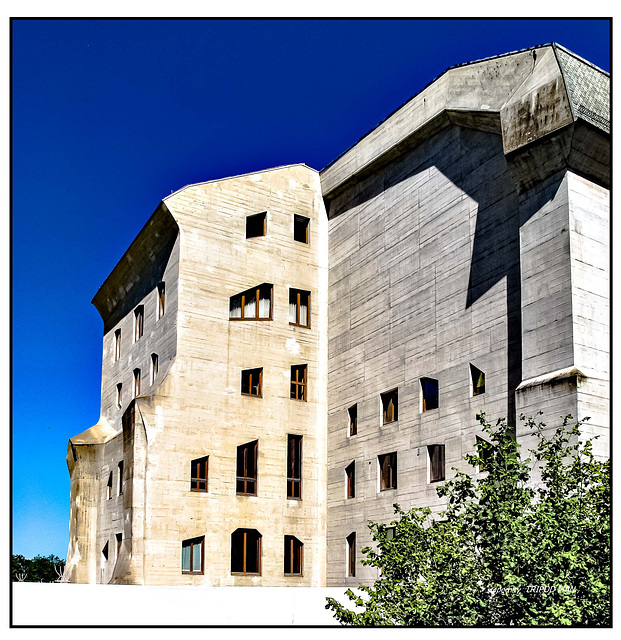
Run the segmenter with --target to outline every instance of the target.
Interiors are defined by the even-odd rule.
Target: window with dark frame
[[[472,396],[474,397],[485,393],[485,374],[481,370],[474,366],[475,365],[470,364],[470,368],[472,388]]]
[[[387,540],[391,540],[395,538],[396,532],[396,527],[394,526],[387,526],[386,529],[386,538]]]
[[[287,576],[301,576],[303,573],[303,543],[294,536],[289,535],[285,535],[284,540],[284,574]]]
[[[117,495],[119,496],[123,494],[123,481],[124,465],[124,461],[122,460],[118,462],[117,469],[118,474],[117,479]]]
[[[262,386],[263,368],[254,368],[256,369],[242,370],[241,377],[241,394],[262,398]]]
[[[112,497],[113,477],[113,473],[111,470],[109,473],[106,489],[106,496],[109,501]]]
[[[155,383],[159,369],[159,358],[158,354],[153,353],[151,356],[151,386]]]
[[[310,292],[308,291],[291,288],[289,292],[289,324],[292,325],[301,327],[310,328]]]
[[[302,467],[302,442],[303,438],[301,435],[287,434],[287,499],[301,499]]]
[[[346,499],[350,499],[355,497],[355,461],[353,461],[345,468],[346,480]]]
[[[356,573],[356,533],[352,532],[346,539],[347,545],[347,576],[351,577],[355,577]]]
[[[117,533],[115,534],[116,542],[116,561],[118,561],[120,554],[122,543],[122,533]]]
[[[121,329],[117,329],[115,332],[114,341],[114,356],[113,361],[115,362],[119,361],[121,354]]]
[[[208,470],[209,456],[205,456],[191,461],[191,491],[200,492],[208,492]]]
[[[439,391],[438,382],[436,379],[426,378],[421,378],[422,410],[424,412],[438,408],[439,404]]]
[[[157,295],[158,299],[157,308],[157,319],[162,318],[165,313],[165,282],[160,282],[157,286]]]
[[[143,336],[144,324],[144,305],[139,305],[134,311],[134,342],[136,342]]]
[[[294,214],[294,240],[302,243],[309,244],[309,231],[310,219],[306,217],[296,214]]]
[[[257,213],[246,217],[246,239],[251,238],[265,236],[266,234],[266,230],[267,212]]]
[[[493,458],[493,453],[491,447],[492,447],[491,443],[484,439],[476,435],[476,448],[478,457],[482,459],[482,463],[478,465],[478,471],[481,472],[486,470],[486,466]]]
[[[290,396],[291,399],[306,401],[307,397],[307,364],[301,365],[291,365]]]
[[[116,386],[116,405],[118,409],[122,408],[122,383],[118,383]]]
[[[445,478],[445,445],[428,445],[429,469],[429,483],[443,481]]]
[[[392,390],[381,394],[382,410],[382,424],[387,424],[398,420],[398,389],[394,389]]]
[[[349,425],[349,437],[353,436],[357,434],[357,404],[355,404],[348,409]]]
[[[199,537],[182,541],[182,574],[204,574],[204,544],[205,536]]]
[[[236,491],[237,495],[257,495],[257,468],[258,440],[244,444],[237,447],[237,460]]]
[[[233,532],[231,536],[231,574],[242,574],[261,575],[261,548],[262,536],[256,529],[239,529]]]
[[[137,398],[140,394],[141,380],[141,370],[137,368],[133,372],[134,379],[133,388],[133,399]]]
[[[273,285],[268,283],[262,284],[235,295],[230,298],[230,303],[229,320],[272,320],[272,313]]]
[[[378,461],[380,477],[380,491],[383,491],[397,488],[397,453],[395,452],[394,452],[378,456]]]

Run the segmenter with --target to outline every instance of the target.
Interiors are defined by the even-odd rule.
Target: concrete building
[[[454,467],[467,469],[463,454],[473,452],[479,431],[475,415],[482,410],[493,418],[507,416],[524,448],[530,444],[518,418],[541,410],[551,429],[564,414],[591,418],[585,432],[598,436],[597,455],[608,455],[609,305],[608,265],[610,154],[609,75],[558,45],[548,45],[451,68],[318,174],[302,164],[188,187],[165,199],[93,299],[105,322],[101,420],[69,443],[68,462],[71,475],[71,531],[66,576],[73,581],[173,584],[355,585],[374,581],[376,571],[360,565],[360,549],[370,543],[367,520],[390,522],[394,505],[441,507],[435,489]],[[272,322],[243,322],[249,294],[253,301],[247,313]],[[138,374],[141,389],[130,394]]]

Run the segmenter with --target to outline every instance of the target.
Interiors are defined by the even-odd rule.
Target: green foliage
[[[569,415],[550,438],[541,432],[545,424],[521,417],[539,440],[531,458],[523,460],[513,434],[502,419],[493,427],[481,413],[478,418],[486,439],[477,441],[477,453],[464,458],[474,467],[482,466],[486,473],[477,479],[457,470],[454,478],[438,488],[438,495],[446,498],[446,510],[434,517],[429,508],[415,508],[405,512],[395,503],[394,539],[388,538],[386,524],[368,523],[376,546],[364,548],[362,564],[379,568],[381,574],[373,586],[361,586],[357,595],[350,589],[345,592],[355,607],[352,612],[331,597],[325,607],[332,610],[337,620],[346,625],[483,626],[500,625],[538,625],[609,626],[611,622],[611,595],[610,526],[611,504],[610,461],[602,462],[593,459],[591,440],[580,442],[580,421],[571,426]],[[533,465],[541,470],[541,482],[529,482]]]
[[[43,557],[39,555],[31,559],[27,559],[22,555],[12,555],[11,560],[11,577],[12,581],[38,582],[55,582],[59,577],[55,567],[61,572],[64,567],[65,561],[54,555]]]

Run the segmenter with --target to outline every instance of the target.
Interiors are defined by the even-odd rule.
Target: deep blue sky
[[[13,551],[28,556],[53,554],[66,557],[69,514],[69,478],[65,460],[67,440],[98,421],[100,404],[102,322],[90,300],[163,197],[187,184],[301,161],[320,170],[449,66],[555,41],[609,72],[609,24],[605,21],[463,21],[114,21],[20,21],[12,22],[13,368]]]

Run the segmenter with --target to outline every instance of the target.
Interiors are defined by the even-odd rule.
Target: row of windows
[[[137,368],[133,370],[132,399],[134,399],[139,396],[141,391],[141,368]],[[156,382],[159,370],[159,358],[158,354],[151,354],[150,381],[151,386]],[[121,410],[123,401],[123,386],[121,382],[116,385],[116,405]]]
[[[261,212],[261,213],[250,215],[246,217],[246,239],[258,237],[262,237],[267,235],[267,212]],[[293,236],[294,240],[305,244],[309,244],[309,235],[310,219],[294,213],[294,223]]]
[[[241,371],[241,394],[261,398],[263,397],[263,368],[256,368]],[[292,365],[290,375],[290,398],[303,401],[307,401],[307,364]]]
[[[423,376],[420,380],[420,413],[439,408],[439,385],[437,380]],[[385,425],[398,420],[398,388],[380,394],[381,407],[382,411],[381,424]],[[485,374],[470,363],[471,386],[472,396],[477,396],[485,393]],[[353,436],[357,434],[357,403],[348,408],[348,435]]]
[[[236,321],[266,321],[273,320],[273,285],[269,283],[264,283],[230,297],[229,314],[229,319]],[[289,324],[310,329],[311,312],[310,307],[310,292],[305,290],[289,288]]]

